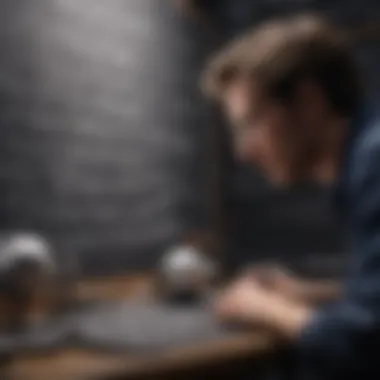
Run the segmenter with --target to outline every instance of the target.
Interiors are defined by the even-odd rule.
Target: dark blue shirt
[[[318,311],[304,330],[299,341],[299,350],[302,366],[307,372],[307,378],[324,380],[333,379],[356,379],[360,376],[371,376],[371,378],[380,378],[380,119],[372,112],[365,111],[358,116],[352,126],[351,135],[348,142],[336,195],[336,199],[339,211],[349,231],[353,251],[342,298],[336,303]]]

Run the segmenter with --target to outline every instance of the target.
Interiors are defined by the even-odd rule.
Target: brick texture
[[[196,84],[202,53],[195,45],[201,36],[169,7],[169,2],[158,0],[3,0],[0,5],[0,156],[0,208],[2,229],[32,229],[48,234],[58,245],[79,255],[86,273],[111,272],[132,268],[152,266],[163,247],[179,238],[188,230],[204,226],[208,221],[205,200],[208,165],[204,163],[207,152],[208,134]]]

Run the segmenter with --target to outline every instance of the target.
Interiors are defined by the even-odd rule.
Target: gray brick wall
[[[187,230],[205,225],[208,221],[205,200],[208,165],[202,162],[208,150],[208,137],[203,110],[198,97],[196,81],[203,53],[195,45],[199,39],[196,30],[172,10],[166,1],[153,0],[1,0],[0,5],[0,194],[1,227],[33,229],[44,232],[71,251],[79,253],[87,271],[94,272],[153,265],[156,256],[166,244],[178,238]]]

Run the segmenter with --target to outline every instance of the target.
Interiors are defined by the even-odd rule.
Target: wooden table
[[[21,357],[14,360],[0,376],[2,379],[27,380],[88,380],[154,378],[169,378],[165,375],[170,372],[190,370],[204,366],[210,366],[262,355],[270,351],[274,346],[273,341],[268,334],[255,332],[257,333],[246,333],[227,338],[223,341],[168,351],[161,352],[153,356],[136,356],[129,354],[122,354],[114,355],[76,349],[67,349],[39,357]],[[149,293],[152,286],[151,275],[138,275],[121,278],[117,278],[87,281],[80,285],[78,290],[80,298],[84,300],[107,299],[119,299],[138,296]]]

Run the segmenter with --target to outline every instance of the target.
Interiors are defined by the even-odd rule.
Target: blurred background
[[[380,2],[375,0],[37,0],[0,0],[0,231],[26,230],[41,233],[55,243],[62,256],[70,252],[78,257],[82,272],[87,275],[107,275],[154,268],[159,257],[168,246],[187,241],[199,241],[210,254],[216,255],[227,269],[233,269],[261,259],[280,261],[309,274],[327,275],[339,273],[344,263],[345,239],[328,207],[330,190],[307,184],[291,190],[273,189],[258,173],[234,160],[230,147],[228,131],[217,111],[203,99],[198,87],[199,75],[208,57],[225,42],[252,26],[271,17],[312,10],[324,13],[350,30],[355,38],[355,52],[364,72],[371,97],[380,96],[380,79],[378,72],[380,61]]]

